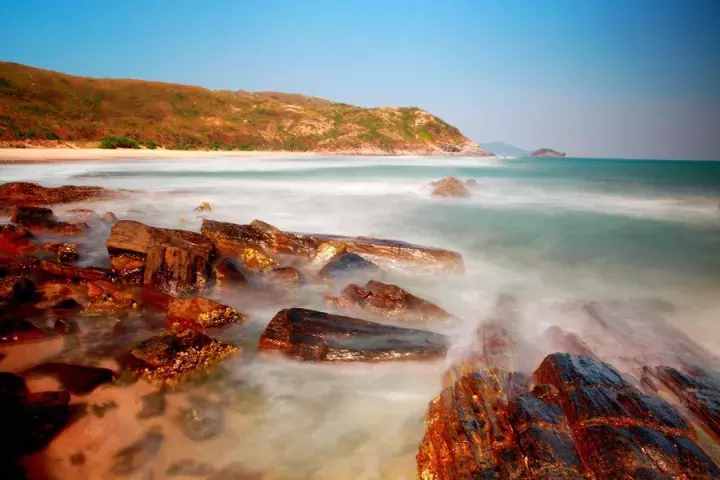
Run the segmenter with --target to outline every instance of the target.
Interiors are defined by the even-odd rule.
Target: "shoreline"
[[[470,153],[430,152],[419,152],[403,151],[399,152],[355,151],[339,151],[335,152],[313,151],[308,152],[294,151],[280,151],[198,150],[134,149],[69,148],[53,147],[39,147],[37,148],[0,148],[0,165],[7,164],[32,164],[116,160],[171,159],[195,159],[202,156],[230,158],[285,157],[341,156],[346,155],[371,157],[376,156],[399,157],[408,156],[421,157],[448,156],[491,158],[498,158],[491,155],[478,155]]]

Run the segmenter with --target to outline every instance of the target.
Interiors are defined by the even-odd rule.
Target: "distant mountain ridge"
[[[479,144],[481,148],[490,152],[498,156],[507,157],[525,157],[530,155],[530,151],[504,142],[486,142]]]
[[[218,91],[193,86],[138,80],[89,78],[70,75],[8,62],[0,62],[0,142],[6,146],[66,142],[93,146],[107,136],[127,137],[152,149],[156,146],[177,149],[268,150],[339,152],[368,154],[407,153],[427,154],[444,153],[488,154],[455,127],[417,107],[393,107],[365,108],[303,95],[271,92]]]

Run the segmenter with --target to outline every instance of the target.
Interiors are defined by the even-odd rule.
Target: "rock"
[[[213,209],[212,205],[209,202],[205,201],[193,210],[196,212],[211,212]]]
[[[470,188],[475,188],[479,186],[479,184],[477,180],[475,179],[469,179],[465,181],[465,185]]]
[[[110,196],[114,193],[100,187],[88,186],[64,186],[52,188],[41,186],[37,184],[25,182],[10,182],[0,185],[0,204],[9,206],[30,205],[50,205],[54,204],[75,202],[92,199],[105,198]]]
[[[180,428],[187,437],[194,441],[203,441],[217,436],[224,430],[224,413],[221,405],[201,397],[191,397],[189,407],[182,410],[178,420]]]
[[[57,235],[70,236],[79,235],[88,229],[88,225],[83,223],[68,223],[58,221],[51,210],[47,208],[28,206],[17,206],[12,217],[12,222],[22,226],[34,233],[44,233]]]
[[[17,225],[6,224],[0,226],[0,254],[15,256],[31,253],[37,248],[32,242],[33,235],[28,229]]]
[[[119,253],[111,255],[110,261],[112,272],[125,283],[137,285],[143,284],[144,279],[145,257],[140,255],[130,254],[123,254]]]
[[[566,153],[547,148],[541,148],[534,151],[529,155],[532,157],[565,157]]]
[[[112,400],[104,402],[90,405],[89,409],[95,416],[99,418],[103,418],[108,411],[117,408],[118,406],[116,402]]]
[[[160,390],[141,397],[142,407],[137,416],[140,419],[144,419],[153,418],[164,414],[166,407],[165,391]]]
[[[462,257],[456,252],[410,244],[405,242],[364,237],[348,237],[336,235],[309,234],[286,232],[258,220],[246,225],[241,225],[207,220],[203,220],[202,233],[211,240],[220,254],[238,261],[246,268],[253,271],[265,271],[279,266],[287,258],[314,271],[321,269],[321,261],[334,252],[338,254],[344,252],[356,254],[381,267],[421,269],[431,271],[464,271]]]
[[[214,276],[215,283],[215,287],[223,289],[227,288],[240,287],[247,285],[247,280],[245,276],[231,259],[225,258],[221,258],[213,267]]]
[[[143,260],[143,284],[153,286],[164,292],[174,296],[198,292],[204,289],[209,278],[210,262],[214,246],[208,239],[197,233],[186,231],[155,228],[133,221],[119,221],[113,227],[107,245],[114,271],[122,279],[137,273],[138,263],[129,259]],[[118,256],[123,257],[117,261],[112,259]]]
[[[9,275],[4,277],[0,277],[0,302],[20,303],[32,301],[37,297],[37,290],[33,281],[26,277],[21,275]]]
[[[689,368],[688,372],[684,373],[671,367],[661,366],[654,369],[654,376],[675,394],[678,398],[689,410],[693,412],[702,423],[707,431],[720,441],[720,375],[716,372],[711,372],[705,369],[697,367]]]
[[[460,180],[455,177],[446,177],[438,181],[432,182],[433,189],[432,196],[449,197],[466,197],[470,196],[470,192],[465,184]]]
[[[164,434],[157,428],[148,431],[143,437],[132,444],[122,449],[115,454],[113,464],[111,468],[111,473],[115,475],[128,475],[137,471],[153,461],[159,452],[164,440]]]
[[[720,470],[710,457],[694,443],[692,430],[676,409],[659,397],[642,393],[611,366],[592,357],[560,353],[547,356],[534,373],[534,386],[531,391],[522,374],[511,373],[503,367],[517,363],[506,358],[516,348],[511,340],[498,342],[492,338],[503,335],[496,327],[488,330],[484,324],[480,329],[485,340],[477,347],[483,351],[473,355],[475,362],[457,364],[445,378],[446,388],[428,407],[427,428],[417,456],[418,478],[439,480],[489,478],[551,478],[574,479],[597,478],[716,478]]]
[[[369,315],[373,317],[412,322],[424,322],[450,319],[451,315],[438,306],[411,294],[398,286],[370,280],[364,287],[354,284],[348,285],[338,297],[328,297],[326,301],[337,309],[359,314]]]
[[[54,377],[67,390],[76,395],[84,395],[91,392],[101,385],[112,382],[117,378],[117,374],[112,370],[105,368],[77,365],[55,362],[48,362],[34,367],[26,372],[30,375],[45,375]]]
[[[427,359],[445,356],[447,348],[447,340],[444,336],[426,331],[389,326],[358,319],[298,308],[279,311],[266,328],[259,341],[259,349],[264,350],[276,350],[301,360],[329,361],[371,361]]]
[[[189,459],[182,459],[169,466],[165,473],[168,476],[196,476],[205,477],[214,473],[215,469],[211,464],[203,463],[187,458]]]
[[[148,339],[131,350],[129,358],[125,358],[128,367],[149,381],[154,383],[171,385],[179,383],[194,375],[206,372],[223,360],[239,351],[237,347],[219,342],[203,334],[190,330],[186,330],[175,334],[166,334]]]
[[[104,281],[111,280],[112,276],[110,271],[104,269],[92,267],[80,267],[58,263],[53,261],[41,260],[38,264],[38,270],[48,275],[74,281]]]
[[[235,309],[206,298],[198,297],[186,299],[174,299],[170,301],[168,308],[167,320],[169,325],[174,329],[181,330],[189,328],[199,330],[203,330],[209,328],[220,327],[231,324],[244,322],[246,317]]]
[[[71,264],[75,262],[80,258],[78,250],[78,245],[74,243],[44,243],[41,248],[43,250],[51,253],[55,256],[57,261],[64,264]]]
[[[294,288],[299,287],[303,282],[303,276],[298,270],[292,267],[283,267],[279,268],[275,268],[263,273],[262,278],[262,282],[271,287]]]
[[[341,280],[356,276],[373,276],[382,273],[377,265],[354,253],[342,253],[329,261],[319,272],[318,277],[335,280]]]

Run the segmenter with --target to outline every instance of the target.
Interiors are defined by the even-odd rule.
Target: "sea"
[[[122,198],[54,207],[58,217],[80,206],[153,225],[199,231],[203,217],[243,224],[258,218],[284,230],[387,238],[459,251],[465,262],[465,274],[387,272],[385,279],[452,312],[454,320],[422,327],[447,334],[453,343],[448,358],[439,361],[360,364],[316,364],[257,354],[258,337],[277,310],[294,306],[324,309],[328,286],[308,285],[291,294],[258,298],[224,292],[214,296],[249,315],[247,324],[217,332],[217,337],[241,346],[242,354],[228,361],[210,377],[167,392],[165,413],[151,418],[139,418],[144,396],[157,390],[145,382],[111,384],[72,401],[109,408],[91,409],[27,463],[50,478],[170,478],[193,465],[202,478],[234,469],[249,479],[416,479],[415,455],[424,431],[424,417],[429,401],[441,392],[443,372],[472,348],[478,326],[489,319],[498,320],[500,300],[511,298],[515,309],[507,327],[517,339],[518,368],[530,373],[553,347],[546,334],[551,326],[576,335],[599,357],[633,377],[645,366],[669,365],[719,368],[720,340],[720,161],[644,160],[585,158],[544,158],[345,156],[306,155],[230,157],[199,153],[196,158],[0,165],[0,182],[31,181],[47,185],[96,185],[130,192]],[[109,353],[158,332],[141,324],[129,335],[107,336],[108,326],[123,320],[108,318],[78,318],[78,332],[28,344],[0,345],[7,356],[0,363],[1,370],[21,371],[43,361],[69,361],[116,367]],[[432,182],[447,176],[474,181],[469,198],[441,198],[432,196]],[[98,231],[82,261],[86,265],[107,265],[103,244],[107,231]],[[126,451],[151,431],[162,433],[162,445],[128,460]],[[193,416],[215,433],[200,440],[187,423]],[[31,390],[58,387],[51,378],[30,378]],[[198,213],[194,208],[208,201],[213,211]]]

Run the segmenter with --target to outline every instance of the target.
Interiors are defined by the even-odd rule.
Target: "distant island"
[[[527,157],[530,153],[530,151],[521,148],[514,145],[503,142],[488,142],[479,144],[481,148],[501,157]]]
[[[541,148],[534,151],[529,156],[536,157],[566,157],[566,153],[547,148]]]
[[[219,91],[193,86],[138,80],[79,77],[9,62],[0,62],[0,147],[47,147],[160,148],[186,150],[303,151],[367,154],[436,154],[457,153],[479,155],[491,155],[443,120],[417,107],[390,107],[366,108],[295,94],[268,92]]]

